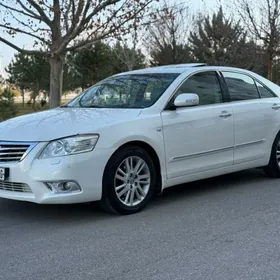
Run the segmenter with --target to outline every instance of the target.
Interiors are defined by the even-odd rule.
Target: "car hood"
[[[89,108],[91,109],[79,108],[58,108],[38,113],[35,113],[11,119],[0,123],[0,141],[28,141],[32,142],[43,141],[48,141],[73,135],[91,133],[98,133],[99,128],[115,123],[126,120],[130,120],[137,117],[140,113],[142,109],[97,109]]]

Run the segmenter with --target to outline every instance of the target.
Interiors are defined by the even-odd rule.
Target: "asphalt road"
[[[91,279],[95,280],[112,279],[154,280],[177,279],[209,279],[213,280],[238,279],[280,279],[280,180],[269,179],[259,170],[252,170],[176,187],[165,191],[161,197],[157,197],[145,211],[131,216],[117,216],[106,214],[95,204],[64,206],[49,206],[4,200],[0,199],[0,280],[16,279],[56,279]]]

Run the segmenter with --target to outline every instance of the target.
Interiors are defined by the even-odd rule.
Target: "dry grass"
[[[29,106],[25,104],[24,108],[22,105],[23,104],[16,104],[17,110],[17,116],[19,116],[29,114],[31,113],[43,111],[49,109],[49,106],[47,105],[46,104],[43,108],[38,104],[37,103],[35,109],[32,108],[32,106]]]
[[[49,109],[49,104],[47,104],[43,107],[38,103],[35,104],[35,109],[31,108],[33,107],[26,104],[23,107],[21,103],[15,103],[17,110],[17,116],[19,116],[29,114],[31,113],[44,111]],[[62,103],[63,104],[69,101],[70,100],[63,100]]]

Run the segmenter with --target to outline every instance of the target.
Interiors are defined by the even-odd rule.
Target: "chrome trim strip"
[[[267,140],[263,139],[261,140],[259,140],[245,143],[241,144],[235,145],[235,148],[242,148],[248,146],[259,144],[263,143]]]
[[[32,142],[24,142],[8,141],[0,141],[0,148],[2,144],[3,145],[7,145],[24,146],[29,146],[23,154],[19,160],[11,161],[9,162],[21,162],[29,153],[38,143]],[[0,160],[0,163],[10,163],[8,162],[1,162]],[[12,147],[11,149],[13,149]]]
[[[214,154],[218,152],[228,151],[229,150],[233,150],[234,148],[234,146],[231,146],[223,148],[207,151],[205,152],[201,152],[193,154],[181,156],[171,158],[169,161],[170,162],[179,161],[184,160],[190,158],[198,157],[206,155]]]
[[[193,154],[181,156],[171,158],[168,162],[173,162],[185,160],[191,158],[203,156],[214,154],[218,152],[228,151],[237,148],[241,148],[253,145],[264,143],[267,140],[263,139],[261,140],[256,141],[240,144],[235,146],[231,146],[219,149],[212,150],[204,152],[201,152]]]
[[[224,72],[230,72],[239,74],[246,75],[254,80],[254,82],[256,81],[269,90],[273,94],[275,98],[279,98],[277,94],[269,87],[265,85],[256,77],[252,75],[245,70],[237,69],[233,68],[233,69],[226,67],[220,66],[214,67],[216,66],[212,66],[213,68],[200,69],[196,71],[194,71],[188,74],[180,83],[173,92],[168,99],[168,100],[161,111],[161,113],[165,111],[166,106],[168,105],[170,101],[182,85],[191,77],[196,74],[204,72],[214,72],[218,74],[222,74]],[[215,103],[220,105],[223,104],[227,105],[229,104],[233,104],[236,102],[240,102],[253,101],[251,100],[244,100],[240,101],[232,101],[219,103]],[[258,99],[253,99],[254,101],[263,99],[260,95]],[[177,78],[178,78],[186,72],[182,72]],[[203,105],[203,106],[216,105],[214,104],[208,104],[207,105]],[[208,67],[212,67],[207,65],[206,65]],[[188,69],[192,69],[192,66],[191,68]],[[202,105],[197,105],[200,106]]]
[[[10,191],[15,192],[28,193],[32,193],[30,186],[24,183],[16,183],[8,181],[0,181],[0,191]]]
[[[30,152],[37,144],[38,143],[33,143],[35,142],[31,143],[28,143],[31,145],[29,147],[23,155],[21,159],[19,160],[22,161]]]

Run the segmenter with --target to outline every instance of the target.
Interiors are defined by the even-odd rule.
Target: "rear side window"
[[[185,81],[176,94],[176,96],[186,93],[194,93],[198,95],[199,97],[199,105],[204,105],[222,103],[223,101],[222,93],[219,81],[216,72],[202,72],[204,73],[199,73],[192,76]]]
[[[273,98],[276,96],[273,93],[261,84],[258,82],[256,82],[256,84],[258,88],[259,92],[261,96],[261,98]]]
[[[255,84],[255,81],[250,77],[246,75],[232,72],[222,72],[223,75],[227,84],[229,90],[230,100],[233,101],[240,101],[245,100],[258,99],[260,98],[258,90]]]

